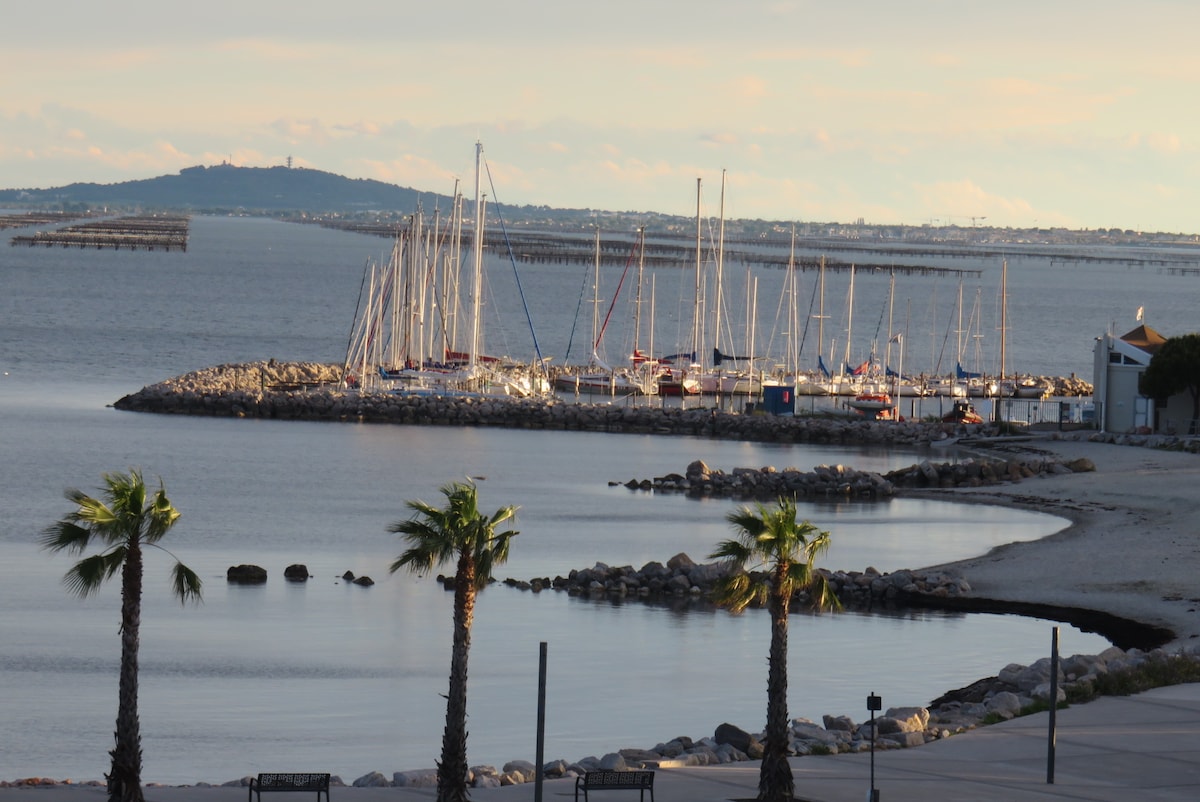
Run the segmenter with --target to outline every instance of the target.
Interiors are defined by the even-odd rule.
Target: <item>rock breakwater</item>
[[[700,436],[762,442],[918,445],[969,433],[978,434],[991,431],[986,425],[880,421],[841,417],[791,417],[756,414],[735,414],[702,407],[686,408],[673,407],[570,403],[555,399],[432,396],[368,393],[340,387],[341,366],[316,363],[261,362],[214,366],[150,385],[113,403],[118,410],[171,414],[421,425],[484,426],[548,430],[564,430]]]
[[[762,500],[782,496],[799,499],[827,499],[888,500],[897,494],[897,488],[941,488],[972,487],[1017,482],[1034,477],[1094,471],[1094,465],[1084,458],[1065,462],[1038,453],[1003,458],[968,458],[955,462],[935,463],[929,460],[884,474],[860,471],[843,465],[819,465],[807,472],[794,467],[779,469],[769,466],[759,468],[735,467],[729,472],[711,467],[699,459],[688,465],[685,472],[618,482],[630,490],[669,493],[676,492],[695,497],[719,497]]]
[[[527,581],[509,578],[503,581],[508,586],[535,592],[552,590],[596,598],[638,598],[646,600],[661,600],[686,597],[707,602],[717,582],[729,571],[723,562],[698,563],[681,552],[663,563],[655,561],[638,568],[597,563],[590,568],[573,569],[565,576],[535,578]],[[845,608],[867,609],[878,604],[903,604],[916,597],[946,598],[969,594],[970,586],[962,577],[942,572],[899,571],[886,574],[868,566],[864,571],[834,571],[818,568]],[[801,593],[796,596],[796,604],[804,604],[808,599]]]

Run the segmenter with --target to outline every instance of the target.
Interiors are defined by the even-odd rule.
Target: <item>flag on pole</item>
[[[1144,306],[1139,306],[1137,310],[1136,317],[1136,322],[1142,322],[1144,317]]]

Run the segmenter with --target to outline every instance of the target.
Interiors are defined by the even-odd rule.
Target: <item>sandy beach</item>
[[[960,573],[970,582],[972,596],[1089,609],[1169,629],[1176,635],[1171,645],[1183,645],[1200,636],[1200,592],[1196,578],[1200,569],[1200,510],[1195,489],[1200,478],[1200,458],[1196,454],[1068,439],[1045,439],[1024,443],[1021,448],[1055,454],[1064,462],[1081,457],[1090,460],[1097,469],[1093,472],[1041,476],[1016,483],[977,488],[934,491],[930,497],[1012,506],[1058,515],[1073,522],[1068,528],[1043,539],[1000,546],[978,557],[938,566]]]

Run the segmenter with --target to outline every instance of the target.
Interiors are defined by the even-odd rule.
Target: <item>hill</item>
[[[111,184],[79,183],[48,189],[0,189],[0,205],[81,210],[98,206],[154,208],[196,212],[238,210],[272,212],[357,212],[375,210],[402,210],[407,213],[421,205],[430,211],[436,206],[448,210],[451,198],[369,179],[352,179],[319,170],[279,166],[264,168],[241,167],[224,164],[210,167],[196,166],[181,170],[179,174]]]

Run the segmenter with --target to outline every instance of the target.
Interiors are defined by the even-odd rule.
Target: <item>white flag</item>
[[[1139,323],[1143,321],[1144,313],[1144,306],[1139,306],[1136,315],[1136,319]]]

